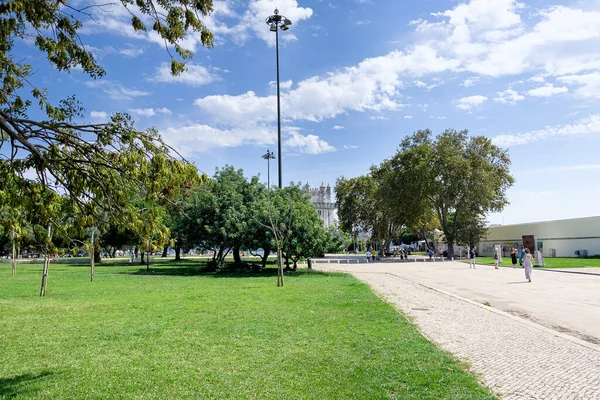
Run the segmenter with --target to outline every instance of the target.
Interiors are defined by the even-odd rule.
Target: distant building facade
[[[489,227],[485,236],[481,240],[479,246],[479,253],[486,256],[494,254],[494,245],[502,245],[506,248],[519,248],[523,243],[523,236],[533,236],[535,250],[540,251],[544,257],[574,257],[600,255],[600,216],[593,217],[539,222]]]
[[[503,256],[509,256],[512,247],[519,249],[523,246],[523,238],[530,240],[530,244],[536,251],[540,251],[544,257],[582,257],[600,255],[600,216],[582,218],[526,223],[510,225],[499,225],[489,226],[477,246],[478,255],[487,256],[494,256],[496,245],[503,249]],[[442,232],[437,229],[434,233],[434,246],[443,250],[447,250],[447,245]],[[464,253],[466,247],[454,245],[455,254]]]
[[[338,222],[337,209],[334,202],[331,199],[331,188],[329,184],[325,187],[322,183],[319,188],[311,188],[308,183],[304,187],[304,191],[310,198],[311,203],[318,213],[320,218],[324,221],[324,225],[326,228],[338,226]]]

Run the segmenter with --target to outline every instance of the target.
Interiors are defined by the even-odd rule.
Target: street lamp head
[[[275,9],[275,14],[270,16],[266,18],[265,22],[270,26],[270,32],[277,32],[278,28],[284,31],[288,30],[290,25],[292,24],[291,20],[279,14],[279,9]]]

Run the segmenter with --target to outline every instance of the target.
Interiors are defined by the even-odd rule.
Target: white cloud
[[[399,90],[402,86],[401,75],[406,74],[417,76],[424,74],[443,71],[455,66],[454,62],[438,57],[435,51],[425,47],[416,47],[407,53],[395,51],[384,56],[366,59],[357,65],[332,72],[322,77],[316,76],[298,82],[295,89],[281,95],[283,117],[296,120],[320,121],[350,111],[374,111],[397,110],[403,107]],[[250,121],[273,120],[275,103],[274,96],[258,97],[253,91],[236,96],[225,95],[204,97],[196,100],[195,104],[217,120]]]
[[[504,134],[493,137],[492,142],[498,146],[507,147],[526,144],[540,141],[561,138],[565,138],[581,136],[593,134],[600,134],[600,114],[594,114],[586,118],[580,120],[573,124],[567,125],[560,125],[553,127],[549,127],[524,133],[516,134]]]
[[[354,145],[344,145],[343,148],[346,149],[355,149],[359,147],[360,146]]]
[[[308,20],[313,14],[313,10],[310,8],[299,7],[297,0],[251,0],[247,10],[241,18],[240,22],[231,28],[220,29],[218,28],[213,31],[217,33],[228,33],[236,36],[233,38],[242,44],[249,39],[249,32],[255,33],[253,34],[263,40],[270,46],[275,46],[275,34],[269,31],[268,27],[265,23],[265,18],[273,14],[276,7],[280,10],[280,14],[292,21],[292,26],[290,30],[280,33],[280,40],[286,42],[297,40],[296,36],[293,34],[294,26],[304,20]]]
[[[445,116],[431,116],[428,118],[433,119],[444,120],[448,118]]]
[[[337,130],[344,130],[345,128],[344,126],[336,125],[332,127],[332,129]]]
[[[541,70],[550,75],[569,74],[600,67],[600,55],[596,50],[600,36],[600,11],[589,11],[561,6],[550,7],[533,13],[515,0],[471,0],[452,9],[433,15],[441,18],[436,22],[422,20],[415,22],[417,33],[441,54],[460,61],[462,70],[482,75],[497,77],[532,72],[539,74]],[[529,20],[538,20],[532,24],[523,21],[522,16]]]
[[[545,84],[547,85],[526,91],[530,96],[539,97],[549,97],[558,94],[568,92],[568,87],[555,87],[550,83]]]
[[[90,118],[96,121],[104,121],[102,122],[108,121],[109,117],[109,115],[107,112],[103,111],[91,111],[90,116]]]
[[[600,99],[600,72],[588,73],[590,74],[563,76],[558,78],[559,81],[567,84],[574,85],[580,85],[574,92],[578,97],[585,98],[593,98]]]
[[[509,104],[513,105],[517,103],[517,102],[525,99],[525,97],[514,90],[510,89],[497,93],[498,97],[494,98],[494,101],[504,104]]]
[[[305,136],[300,134],[296,132],[291,132],[291,137],[284,141],[283,144],[288,147],[291,147],[296,149],[302,153],[309,154],[318,154],[330,152],[335,151],[335,148],[330,145],[325,141],[319,138],[318,136],[310,134]]]
[[[407,119],[412,119],[412,116],[410,115],[406,115],[402,118]]]
[[[115,100],[131,100],[138,97],[149,96],[151,93],[149,92],[133,89],[128,88],[118,83],[110,81],[104,80],[95,80],[93,81],[87,81],[83,84],[91,88],[97,88],[101,90],[105,93],[111,98]]]
[[[119,53],[127,57],[129,57],[133,58],[138,56],[144,53],[144,48],[139,46],[129,46],[127,47],[119,50]]]
[[[250,126],[245,129],[241,127],[232,129],[220,129],[204,124],[194,124],[186,126],[170,127],[161,130],[161,134],[165,141],[172,146],[182,154],[187,155],[209,151],[214,148],[231,147],[236,147],[246,145],[268,145],[276,143],[277,137],[276,132],[269,128],[260,126]]]
[[[465,110],[470,110],[474,107],[476,107],[484,103],[488,98],[484,96],[480,95],[473,95],[475,96],[471,96],[460,98],[457,102],[457,108]]]
[[[186,70],[178,76],[172,76],[170,65],[166,63],[162,63],[158,68],[153,76],[149,79],[150,81],[170,83],[177,83],[184,84],[196,87],[211,83],[220,79],[218,75],[214,74],[204,67],[199,65],[189,64],[186,66]]]
[[[479,81],[479,78],[477,77],[473,77],[471,78],[465,79],[461,84],[461,86],[467,87],[471,87],[472,86],[477,82]]]
[[[291,88],[293,84],[293,82],[292,80],[288,80],[286,81],[280,82],[280,90],[286,90]],[[276,90],[276,81],[271,81],[270,80],[269,85],[272,90]]]
[[[136,109],[130,109],[128,110],[131,114],[141,116],[147,117],[151,117],[159,114],[168,115],[172,115],[172,114],[171,110],[165,107],[166,108],[152,109],[154,108]]]
[[[528,81],[532,82],[541,83],[545,83],[545,78],[542,76],[536,76],[529,78]]]

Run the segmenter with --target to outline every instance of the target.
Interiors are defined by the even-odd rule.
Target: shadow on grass
[[[32,393],[34,389],[33,384],[42,380],[49,376],[55,374],[49,370],[45,370],[38,373],[27,373],[7,378],[0,378],[0,398],[6,399],[19,397],[20,396],[25,396],[29,397]]]
[[[204,276],[218,278],[246,278],[277,277],[277,269],[273,266],[269,266],[262,270],[250,271],[247,265],[238,267],[232,265],[227,270],[221,271],[216,271],[206,266],[206,263],[193,262],[191,263],[173,262],[171,263],[165,263],[159,266],[151,266],[149,271],[145,267],[135,271],[123,272],[125,274],[144,276],[182,276],[186,277],[193,276]],[[303,269],[291,270],[284,271],[284,277],[295,277],[311,275],[333,276],[339,273],[334,273]]]

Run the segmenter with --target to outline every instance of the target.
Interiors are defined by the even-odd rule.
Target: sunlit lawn
[[[594,258],[544,258],[545,266],[540,268],[573,268],[596,267],[600,267],[600,259]],[[494,265],[494,261],[493,257],[477,257],[476,262],[480,264]],[[512,266],[511,257],[504,257],[500,265],[505,266]],[[464,262],[470,262],[467,260],[461,260]],[[520,267],[519,263],[516,267]]]
[[[97,267],[95,283],[89,282],[89,268],[64,265],[51,265],[46,298],[38,297],[41,265],[18,265],[17,277],[10,276],[10,264],[0,264],[0,399],[114,399],[204,399],[363,399],[386,398],[409,399],[473,399],[494,398],[462,365],[422,337],[415,328],[391,306],[377,298],[369,288],[349,275],[320,273],[303,270],[286,276],[286,286],[278,289],[274,269],[257,275],[211,274],[202,272],[200,262],[154,264],[149,275],[138,265],[125,264]]]

